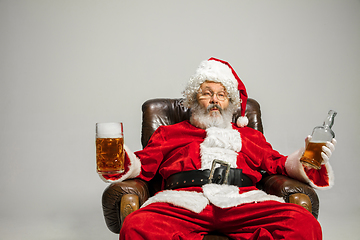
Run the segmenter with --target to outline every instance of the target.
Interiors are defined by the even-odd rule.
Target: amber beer
[[[116,180],[124,170],[124,141],[122,127],[122,123],[96,123],[96,153],[97,171],[100,176],[103,180]]]
[[[326,145],[326,142],[309,142],[300,160],[304,166],[307,166],[312,168],[319,169],[321,168],[321,164],[323,160],[321,155],[322,151],[322,147]]]

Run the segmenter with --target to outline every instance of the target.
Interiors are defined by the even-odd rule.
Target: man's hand
[[[323,160],[321,164],[323,165],[329,162],[329,158],[331,157],[332,153],[335,149],[335,144],[336,146],[337,142],[335,138],[334,138],[330,141],[332,142],[326,142],[326,145],[322,147],[322,151],[321,155]],[[305,140],[305,146],[307,146],[310,141],[311,141],[312,137],[310,134]]]
[[[330,156],[331,158],[332,153],[335,149],[335,146],[337,142],[335,138],[333,138],[331,142],[327,142],[325,147],[324,145],[322,148],[323,152],[322,151],[321,155],[323,159],[322,165],[326,164],[327,163],[328,163]]]

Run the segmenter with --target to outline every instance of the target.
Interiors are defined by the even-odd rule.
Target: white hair
[[[185,107],[192,107],[197,101],[196,97],[201,84],[207,81],[221,83],[225,88],[228,94],[230,102],[236,106],[240,106],[240,101],[238,87],[238,83],[233,74],[231,69],[227,65],[215,60],[206,60],[201,63],[196,72],[190,79],[183,93],[185,99],[183,103]]]

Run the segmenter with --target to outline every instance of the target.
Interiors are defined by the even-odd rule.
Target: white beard
[[[211,127],[226,128],[232,128],[231,123],[232,122],[232,118],[235,108],[230,102],[230,104],[227,109],[223,109],[218,106],[219,110],[218,112],[211,112],[210,114],[210,108],[214,105],[211,105],[206,109],[202,107],[197,103],[196,103],[192,106],[191,110],[191,114],[190,121],[191,124],[202,129],[206,129]]]

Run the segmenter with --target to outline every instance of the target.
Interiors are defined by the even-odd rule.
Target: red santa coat
[[[286,157],[273,149],[260,132],[248,127],[239,128],[234,125],[226,129],[213,127],[205,130],[192,126],[188,120],[174,125],[159,127],[152,136],[148,144],[143,150],[133,153],[125,147],[129,164],[126,174],[122,176],[120,180],[131,178],[140,178],[146,181],[151,180],[158,171],[164,180],[173,174],[184,171],[203,169],[210,169],[213,160],[217,159],[229,162],[232,168],[239,168],[252,180],[254,185],[249,187],[239,187],[227,185],[207,184],[202,187],[193,187],[174,190],[164,190],[149,199],[143,206],[156,202],[165,202],[188,209],[195,212],[201,212],[210,202],[216,206],[223,208],[237,206],[244,203],[272,200],[283,202],[283,199],[276,196],[269,195],[257,189],[255,185],[261,179],[260,168],[271,174],[277,174],[288,175],[309,183],[315,187],[329,187],[332,183],[332,172],[329,163],[319,171],[312,170],[304,171],[297,157]]]

